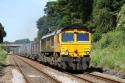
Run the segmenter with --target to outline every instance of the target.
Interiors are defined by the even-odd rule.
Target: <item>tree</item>
[[[117,14],[125,2],[125,0],[94,0],[93,7],[93,11],[92,15],[93,17],[92,18],[94,22],[96,29],[97,34],[99,32],[103,33],[107,33],[109,31],[114,30],[117,24],[116,20],[117,22]]]
[[[6,35],[6,33],[4,29],[4,28],[0,22],[0,43],[4,42],[3,41],[3,37],[7,36]]]
[[[38,33],[38,37],[40,38],[44,35],[62,27],[68,25],[76,25],[74,24],[81,25],[86,25],[92,27],[91,29],[97,33],[96,36],[97,37],[98,37],[97,34],[101,35],[110,31],[114,30],[117,24],[117,13],[118,13],[125,2],[125,0],[74,0],[58,0],[55,2],[49,2],[46,4],[45,11],[45,16],[41,17],[40,18],[37,22]],[[98,38],[99,39],[101,36]]]
[[[116,23],[116,16],[114,15],[106,9],[101,9],[97,11],[99,12],[98,15],[96,15],[95,21],[96,19],[95,25],[96,23],[96,32],[100,33],[98,32],[103,33],[107,33],[107,32],[115,29]]]
[[[83,25],[89,20],[91,16],[92,8],[93,0],[75,0],[77,1],[71,0],[58,0],[55,2],[48,2],[46,5],[45,10],[44,8],[45,12],[45,16],[41,17],[40,18],[37,22],[38,34],[38,38],[40,38],[44,35],[53,31],[59,29],[64,26],[68,25],[72,25],[76,24],[79,25],[77,24]]]

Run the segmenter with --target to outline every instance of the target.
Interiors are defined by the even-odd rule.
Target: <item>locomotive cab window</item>
[[[73,42],[74,40],[74,34],[72,33],[63,33],[62,36],[62,41],[65,42]]]
[[[77,36],[77,41],[84,41],[82,42],[86,41],[89,41],[89,34],[87,33],[78,33]]]

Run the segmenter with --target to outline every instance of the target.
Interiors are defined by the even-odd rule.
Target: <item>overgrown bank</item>
[[[1,71],[6,64],[6,56],[7,58],[6,54],[7,54],[5,50],[0,46],[0,74],[1,72]]]
[[[92,63],[95,65],[99,65],[104,67],[108,67],[113,69],[124,70],[125,72],[125,36],[123,34],[125,33],[122,31],[113,31],[115,32],[110,32],[106,34],[103,35],[100,41],[97,42],[93,48],[92,55]]]
[[[115,30],[102,35],[101,39],[94,44],[92,54],[92,63],[95,65],[103,66],[104,67],[108,67],[112,69],[118,70],[125,71],[125,18],[124,20],[125,16],[125,4],[120,11],[117,16],[117,25]]]

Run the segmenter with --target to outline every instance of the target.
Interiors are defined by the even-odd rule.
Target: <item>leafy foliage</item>
[[[95,42],[99,41],[101,38],[101,33],[94,33],[92,36],[92,41]]]
[[[95,22],[96,31],[99,32],[104,33],[108,33],[106,32],[111,31],[115,29],[117,22],[116,23],[117,17],[116,13],[117,15],[117,13],[121,8],[125,2],[125,0],[94,0],[93,8],[93,12],[92,15],[93,13],[93,18]]]
[[[95,32],[93,36],[93,40],[94,42],[98,41],[102,34],[109,32],[110,31],[111,31],[115,30],[117,23],[117,13],[118,13],[125,2],[125,0],[94,0],[93,3],[93,10],[92,15],[93,23],[95,28],[94,29]],[[98,39],[97,33],[98,34],[98,33],[102,33],[100,34],[99,35],[100,35]]]
[[[5,33],[4,28],[0,22],[0,43],[4,42],[3,41],[3,37],[7,36],[6,35],[6,31]]]
[[[95,45],[92,52],[92,56],[91,59],[92,57],[92,62],[94,65],[98,65],[108,67],[113,69],[124,70],[125,72],[125,64],[121,64],[124,63],[125,59],[125,55],[124,57],[125,51],[124,52],[125,46],[125,40],[124,31],[112,31],[114,32],[109,32],[105,34],[103,34],[101,39],[94,44]]]
[[[45,16],[41,17],[40,18],[37,22],[38,34],[38,38],[40,38],[44,35],[51,32],[57,30],[55,29],[59,29],[64,26],[69,25],[75,25],[73,24],[82,25],[86,25],[93,28],[91,28],[94,32],[95,30],[95,35],[93,36],[94,41],[98,41],[102,34],[105,33],[106,33],[115,29],[117,24],[117,13],[118,13],[125,2],[125,0],[75,0],[77,1],[69,0],[58,0],[56,1],[52,1],[47,3],[45,9]],[[97,36],[98,33],[100,33],[100,36]],[[97,37],[94,37],[95,36]]]
[[[75,1],[71,0],[58,0],[55,2],[48,2],[46,5],[45,9],[45,13],[46,15],[40,18],[37,22],[37,28],[39,29],[38,34],[38,38],[40,38],[44,35],[53,31],[57,29],[59,29],[63,26],[76,24],[80,25],[78,24],[82,25],[86,23],[84,22],[87,22],[91,17],[92,8],[93,0],[79,0]]]
[[[0,44],[0,73],[4,72],[2,71],[6,64],[7,53],[3,48]]]
[[[119,13],[118,12],[117,19],[118,17],[117,22],[118,22],[117,25],[117,30],[121,30],[125,31],[125,3],[124,5]]]
[[[96,26],[96,31],[98,32],[105,33],[109,31],[114,30],[114,29],[116,25],[116,19],[115,15],[114,15],[106,9],[102,9],[98,10],[98,16],[97,14],[95,20],[97,21],[95,22]]]
[[[125,0],[94,0],[94,10],[96,10],[106,8],[110,10],[112,12],[114,12],[119,11],[125,2]]]
[[[118,12],[117,17],[117,22],[116,20],[117,24],[116,29],[107,33],[102,35],[101,39],[94,44],[96,46],[93,48],[92,55],[93,55],[92,58],[92,63],[95,65],[99,65],[105,67],[103,66],[118,70],[123,71],[125,71],[125,63],[124,65],[125,57],[125,50],[124,52],[125,46],[125,34],[124,36],[125,30],[125,2],[124,4],[120,11]]]

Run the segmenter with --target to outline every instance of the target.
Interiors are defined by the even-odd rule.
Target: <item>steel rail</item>
[[[52,81],[54,82],[52,83],[60,83],[60,81],[59,81],[55,78],[51,76],[39,69],[35,67],[29,63],[22,59],[18,57],[18,59],[19,59],[31,67],[43,74],[49,79]]]
[[[21,68],[14,58],[13,56],[13,59],[14,63],[17,68],[21,73],[22,74],[25,81],[25,83],[30,83],[30,82],[27,78],[25,74],[23,72]]]
[[[94,78],[97,79],[107,82],[112,83],[121,83],[121,82],[111,79],[110,79],[96,75],[88,73],[84,73],[83,75],[86,75]],[[88,83],[96,83],[92,80],[89,80],[85,78],[81,77],[83,76],[79,76],[66,72],[65,73],[69,75],[70,75],[75,78],[81,80],[82,80]],[[50,77],[56,81],[58,81],[56,79],[42,71],[43,70],[38,69],[32,65],[22,59],[18,57],[18,58],[27,64],[39,71],[45,74]],[[57,82],[59,83],[59,81]]]
[[[93,81],[80,77],[70,73],[66,72],[65,73],[70,75],[76,78],[87,82],[88,83],[95,83]]]
[[[68,75],[71,74],[69,75],[77,79],[85,81],[85,83],[94,83],[92,81],[79,77],[69,73],[67,73]],[[44,72],[38,69],[27,62],[22,59],[18,57],[18,58],[27,64],[36,69],[39,71],[44,73]],[[53,78],[51,79],[53,79],[57,81],[57,80],[51,76],[47,74],[47,76],[49,76]],[[60,82],[59,80],[58,82]],[[45,74],[46,74],[46,73],[45,72]],[[84,83],[84,82],[83,81],[83,83]]]
[[[121,82],[111,79],[100,76],[89,73],[83,73],[86,75],[96,78],[106,81],[110,83],[121,83]]]

